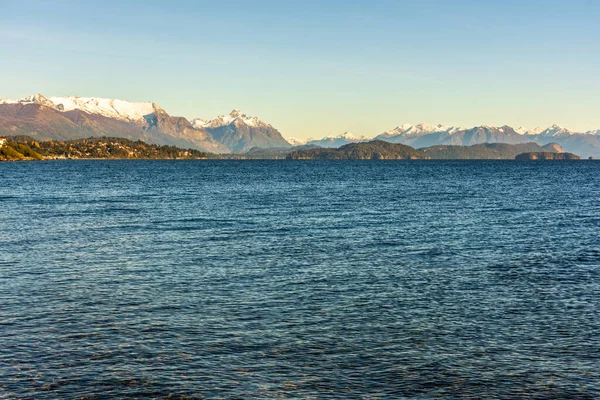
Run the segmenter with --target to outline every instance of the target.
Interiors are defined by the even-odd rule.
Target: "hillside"
[[[121,138],[110,138],[106,137],[63,141],[37,141],[30,137],[17,136],[0,139],[0,143],[4,142],[0,147],[0,160],[31,160],[54,159],[96,159],[100,158],[105,159],[206,159],[213,155],[193,149],[183,149],[172,146],[158,146],[139,141],[134,142],[130,140]]]
[[[209,121],[196,118],[191,122],[185,118],[170,115],[163,109],[153,102],[138,103],[115,99],[72,97],[48,97],[38,94],[16,100],[0,99],[0,136],[26,135],[38,140],[71,140],[92,137],[119,137],[134,141],[141,140],[152,144],[174,146],[216,153],[237,153],[246,151],[253,147],[287,147],[291,146],[275,128],[255,117],[250,117],[236,109],[228,115],[220,116]]]
[[[560,145],[552,143],[542,146],[536,143],[531,142],[522,144],[490,143],[486,143],[467,146],[450,145],[442,146],[434,146],[418,149],[428,155],[433,159],[514,159],[518,154],[530,152],[547,152],[560,153],[564,151]]]
[[[315,149],[320,148],[315,145],[298,145],[300,146],[288,147],[270,148],[266,148],[256,147],[252,148],[243,154],[244,158],[251,159],[285,159],[288,154],[292,152],[297,151]]]
[[[412,159],[426,159],[430,157],[420,151],[408,146],[400,144],[395,144],[379,140],[368,142],[347,144],[336,149],[328,148],[321,148],[293,151],[287,155],[287,159],[301,159],[306,160],[310,159],[319,160],[329,159],[334,160],[350,159],[365,160],[389,160]]]
[[[196,119],[192,121],[194,127],[205,130],[211,135],[213,139],[224,145],[233,153],[243,153],[255,147],[268,148],[287,148],[291,147],[290,143],[286,141],[279,131],[269,124],[262,121],[256,117],[252,117],[245,114],[238,110],[234,110],[228,115],[221,116],[209,121],[205,121],[200,119]]]

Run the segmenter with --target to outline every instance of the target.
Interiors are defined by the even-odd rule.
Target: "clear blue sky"
[[[600,128],[600,0],[498,1],[402,1],[302,0],[236,1],[26,1],[0,0],[0,97],[16,98],[31,94],[111,97],[137,101],[152,100],[174,115],[209,118],[237,108],[268,121],[286,136],[319,137],[348,131],[371,136],[404,123],[428,122],[471,127],[479,124],[535,127],[555,123],[577,130]]]

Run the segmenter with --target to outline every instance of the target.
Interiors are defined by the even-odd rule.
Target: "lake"
[[[426,161],[71,161],[0,163],[0,398],[245,398],[499,398],[600,398],[600,162]]]

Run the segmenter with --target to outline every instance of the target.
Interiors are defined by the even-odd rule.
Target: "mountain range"
[[[68,140],[92,137],[111,136],[134,140],[141,140],[152,144],[177,146],[183,148],[191,148],[214,153],[225,153],[244,152],[254,147],[287,147],[291,146],[275,128],[255,117],[250,117],[238,110],[233,110],[230,114],[217,117],[211,120],[196,119],[189,121],[185,118],[170,115],[163,109],[153,102],[137,103],[113,99],[72,97],[45,97],[41,93],[18,100],[0,100],[0,136],[26,135],[37,140]]]
[[[542,145],[557,143],[567,151],[583,155],[585,157],[600,157],[600,130],[593,130],[581,133],[573,132],[556,124],[546,128],[527,129],[520,127],[515,129],[509,126],[495,127],[485,125],[469,128],[421,123],[416,125],[404,124],[371,138],[360,137],[346,133],[317,140],[309,140],[305,143],[328,148],[336,148],[348,144],[377,140],[408,145],[415,148],[422,148],[434,146],[469,146],[484,143],[495,143],[520,144],[533,142]],[[299,145],[303,142],[295,142]]]
[[[586,156],[600,157],[600,129],[583,132],[574,132],[557,125],[546,128],[527,129],[522,127],[514,128],[507,126],[496,127],[484,125],[469,128],[421,123],[416,125],[404,124],[371,138],[354,135],[348,132],[336,136],[305,140],[284,137],[277,129],[256,117],[249,116],[238,110],[210,119],[197,118],[190,120],[183,117],[171,116],[154,102],[132,102],[121,100],[72,96],[66,97],[46,97],[39,94],[16,100],[0,100],[0,136],[26,135],[38,140],[68,140],[93,137],[109,136],[142,141],[159,145],[170,145],[215,153],[245,153],[252,149],[263,148],[284,149],[302,145],[335,148],[348,144],[377,140],[408,145],[415,148],[422,148],[434,146],[467,146],[483,143],[499,143],[516,144],[534,142],[543,145],[553,142],[562,146],[567,151]]]

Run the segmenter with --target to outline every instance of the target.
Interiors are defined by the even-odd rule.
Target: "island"
[[[287,155],[287,159],[296,160],[341,160],[345,159],[366,160],[404,160],[408,159],[412,160],[425,159],[431,158],[422,152],[406,145],[391,143],[380,140],[375,140],[370,142],[354,143],[349,144],[336,148],[318,148],[292,151]]]
[[[523,153],[516,156],[515,159],[520,161],[537,160],[581,160],[581,157],[575,154],[566,152],[566,153],[541,152],[540,152],[530,152],[526,153]]]

